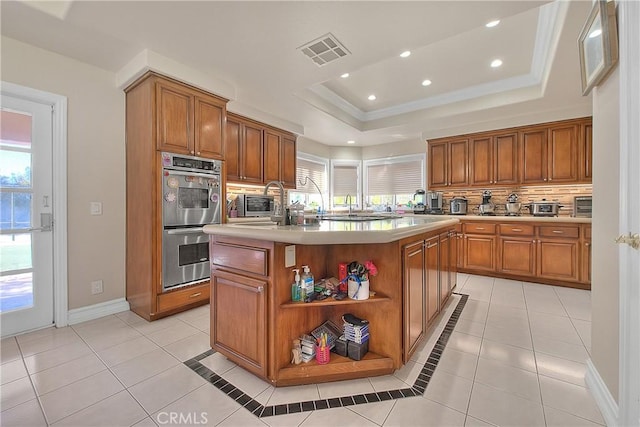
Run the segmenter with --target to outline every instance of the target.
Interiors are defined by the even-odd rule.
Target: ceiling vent
[[[349,55],[350,53],[330,32],[298,48],[319,67],[345,56]]]

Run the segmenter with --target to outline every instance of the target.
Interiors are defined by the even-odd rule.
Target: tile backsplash
[[[504,205],[509,194],[516,193],[519,197],[518,201],[524,204],[545,199],[549,201],[559,202],[562,207],[559,212],[559,216],[573,216],[574,197],[579,196],[592,196],[592,184],[587,185],[566,185],[513,187],[493,188],[488,188],[492,193],[492,197],[491,201],[496,205],[498,213],[505,210],[499,205]],[[449,211],[449,202],[452,197],[466,197],[468,200],[468,205],[469,213],[473,213],[473,209],[482,203],[482,196],[483,188],[475,188],[473,189],[460,189],[445,191],[443,192],[444,206],[445,211]],[[521,212],[525,215],[529,213],[528,209],[523,207]]]

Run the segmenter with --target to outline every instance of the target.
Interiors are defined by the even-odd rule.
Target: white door
[[[53,230],[52,157],[52,106],[4,95],[1,100],[0,145],[0,330],[2,337],[54,324],[53,251]]]

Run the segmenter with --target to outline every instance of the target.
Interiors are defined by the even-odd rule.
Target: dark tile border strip
[[[184,362],[184,364],[253,414],[260,418],[272,416],[312,411],[324,409],[357,405],[361,404],[391,400],[423,395],[430,380],[433,375],[448,341],[467,302],[469,296],[465,294],[453,293],[462,296],[440,335],[421,371],[411,388],[400,389],[326,399],[268,406],[264,406],[205,366],[200,361],[216,352],[211,349]]]

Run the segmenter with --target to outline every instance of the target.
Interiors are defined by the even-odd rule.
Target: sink
[[[279,225],[276,222],[264,221],[260,222],[244,222],[229,224],[233,226],[243,227],[247,226],[250,227],[271,228],[275,228]]]
[[[376,214],[368,215],[356,215],[352,214],[350,215],[346,215],[326,216],[322,218],[323,220],[334,221],[345,221],[358,222],[371,221],[391,219],[401,218],[401,216],[393,215],[374,215]]]

